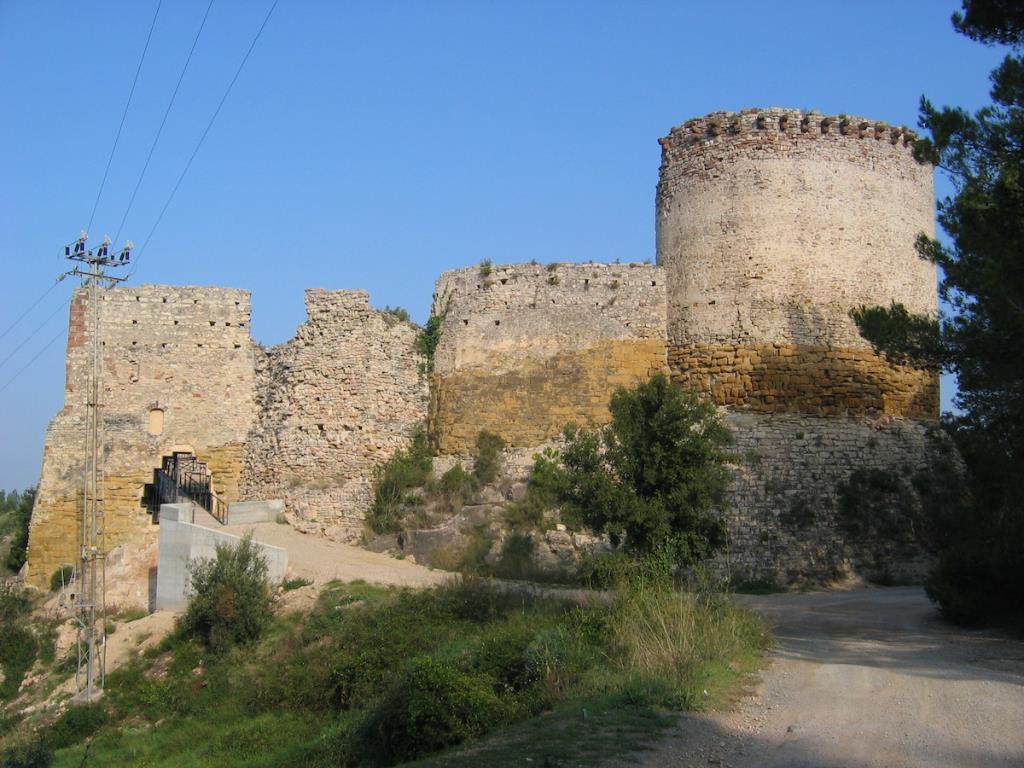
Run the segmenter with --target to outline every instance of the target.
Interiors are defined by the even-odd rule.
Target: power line
[[[126,118],[148,49],[162,3],[162,0],[158,0],[156,8],[130,90],[107,162],[106,167],[95,200],[86,231],[91,229],[92,225],[111,165],[125,122]]]
[[[55,316],[71,302],[71,296],[55,309],[26,339],[25,339],[6,356],[0,363],[0,369],[19,351],[41,331],[50,321]]]
[[[114,238],[114,243],[118,242],[126,220],[130,212],[149,166],[151,160],[185,75],[206,22],[214,0],[210,0],[205,12],[201,23],[192,42],[189,52],[161,121],[157,132],[154,138],[142,170],[138,178]]]
[[[197,154],[213,125],[241,72],[264,30],[279,1],[274,0],[257,32],[248,48],[227,88],[173,188],[154,224],[138,252],[132,270],[128,275],[129,279],[137,270],[138,262],[171,203]]]
[[[56,335],[52,338],[20,369],[3,384],[0,388],[0,394],[4,391],[50,347],[59,339],[63,337],[66,332],[64,328],[61,328]]]
[[[59,283],[60,278],[48,287],[27,309],[25,309],[0,335],[1,340],[22,321],[34,308],[40,304],[43,300]]]

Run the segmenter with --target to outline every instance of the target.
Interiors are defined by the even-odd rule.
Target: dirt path
[[[335,579],[350,581],[361,579],[371,583],[414,587],[429,586],[441,583],[452,575],[441,571],[435,571],[408,561],[368,551],[361,548],[298,532],[289,526],[271,523],[248,525],[228,526],[218,529],[239,536],[251,530],[255,540],[288,550],[288,570],[292,576],[305,578],[319,584]]]
[[[749,603],[774,623],[777,647],[755,695],[743,701],[737,711],[722,715],[686,716],[674,734],[637,759],[642,766],[731,766],[735,768],[901,768],[905,766],[1012,768],[1024,767],[1024,645],[989,632],[961,630],[942,624],[920,588],[891,588],[749,598]]]

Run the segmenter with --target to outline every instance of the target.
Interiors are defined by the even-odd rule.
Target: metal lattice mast
[[[87,702],[92,701],[103,686],[105,674],[105,554],[103,501],[102,434],[101,402],[102,352],[100,290],[127,279],[106,274],[106,269],[129,264],[132,245],[130,240],[122,250],[111,256],[109,252],[110,241],[107,237],[95,251],[86,248],[87,235],[84,231],[75,243],[65,246],[65,258],[81,263],[65,275],[82,276],[88,289],[90,316],[90,375],[86,399],[85,469],[83,481],[83,499],[80,549],[74,610],[78,633],[78,667],[76,678],[79,691]]]

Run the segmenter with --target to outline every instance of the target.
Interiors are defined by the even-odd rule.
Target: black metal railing
[[[191,500],[208,512],[221,524],[227,524],[227,504],[220,499],[212,489],[212,478],[206,464],[200,461],[193,454],[177,452],[170,456],[164,457],[162,467],[154,471],[154,480],[152,494],[157,507],[164,503],[178,503],[184,500]]]

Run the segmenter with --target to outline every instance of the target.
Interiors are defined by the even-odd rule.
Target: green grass
[[[552,597],[496,589],[476,579],[418,592],[360,584],[327,584],[310,613],[276,617],[258,643],[213,656],[200,644],[175,635],[146,656],[108,675],[103,707],[110,718],[90,740],[58,750],[54,766],[146,766],[165,768],[192,766],[324,766],[390,765],[419,758],[421,766],[527,765],[592,765],[641,750],[675,722],[675,711],[726,705],[744,675],[757,667],[768,636],[757,618],[713,593],[683,593],[648,585],[625,592],[615,604],[580,605]]]
[[[538,716],[495,732],[479,742],[461,747],[444,754],[409,763],[417,768],[476,768],[483,765],[492,768],[521,768],[525,765],[558,766],[596,765],[609,760],[634,754],[645,750],[667,729],[675,724],[676,716],[641,701],[634,701],[626,693],[574,699]]]

